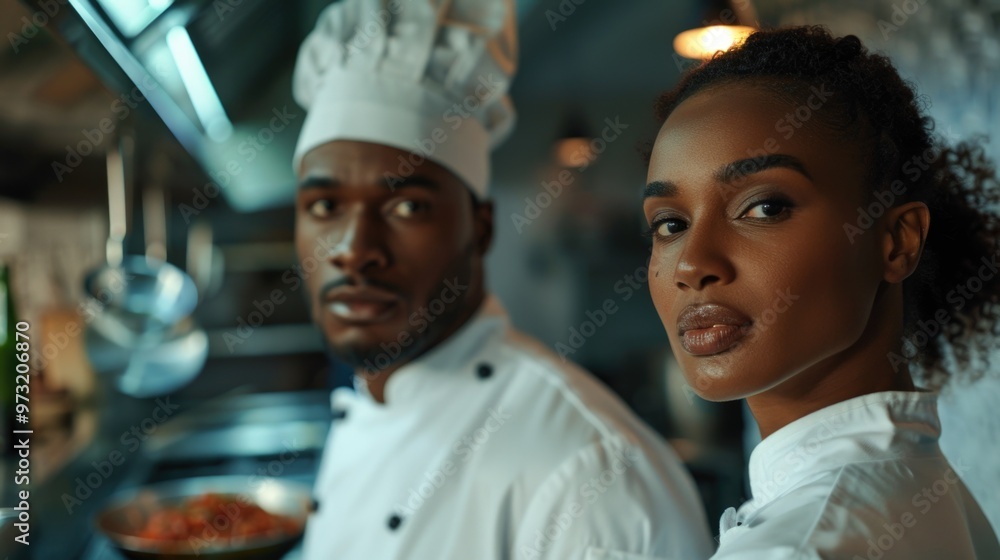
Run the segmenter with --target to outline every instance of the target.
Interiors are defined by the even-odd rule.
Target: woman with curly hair
[[[661,127],[651,151],[643,207],[652,243],[649,277],[651,295],[686,380],[699,395],[711,401],[746,399],[764,437],[749,459],[752,499],[722,515],[718,558],[1000,559],[997,536],[958,474],[940,452],[936,390],[949,371],[967,376],[997,328],[1000,274],[997,270],[1000,190],[994,169],[978,145],[947,146],[937,138],[910,85],[903,81],[886,57],[869,52],[854,35],[836,39],[820,26],[758,31],[738,47],[693,68],[656,103]]]

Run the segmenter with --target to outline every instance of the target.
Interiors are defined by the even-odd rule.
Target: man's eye
[[[412,200],[405,200],[398,203],[393,207],[392,212],[395,216],[406,218],[412,217],[427,210],[427,206],[425,203]]]
[[[311,203],[308,208],[308,212],[313,216],[319,218],[327,218],[332,212],[334,206],[332,201],[328,199],[320,199]]]

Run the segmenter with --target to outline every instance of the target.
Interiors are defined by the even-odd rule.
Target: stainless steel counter
[[[330,424],[329,394],[325,391],[249,394],[226,397],[202,403],[183,403],[166,400],[140,401],[115,397],[101,419],[100,435],[88,450],[69,465],[43,489],[35,543],[42,545],[32,551],[35,558],[123,559],[106,540],[93,529],[93,517],[115,492],[141,485],[180,478],[223,475],[270,476],[292,480],[311,487],[314,482],[321,452]],[[296,551],[285,558],[297,558]]]

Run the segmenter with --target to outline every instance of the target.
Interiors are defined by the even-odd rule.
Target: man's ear
[[[475,239],[478,255],[485,256],[492,244],[494,232],[494,206],[492,200],[485,200],[480,202],[473,201],[473,220]]]
[[[884,268],[884,279],[890,283],[900,283],[915,271],[920,260],[930,225],[930,214],[927,205],[922,202],[910,202],[887,210],[885,220],[886,228],[882,235],[882,253]]]

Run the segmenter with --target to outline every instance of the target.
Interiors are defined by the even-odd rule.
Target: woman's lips
[[[748,333],[752,320],[743,313],[738,310],[719,303],[701,303],[686,306],[678,316],[677,323],[681,344],[688,353],[698,356],[717,354],[729,349]]]
[[[749,327],[745,325],[741,326],[735,325],[717,325],[707,328],[687,330],[681,336],[681,346],[689,353],[696,356],[700,356],[716,354],[726,351],[734,345],[748,333]]]

